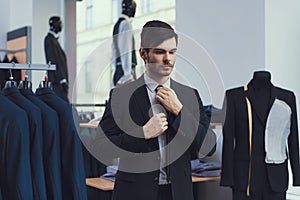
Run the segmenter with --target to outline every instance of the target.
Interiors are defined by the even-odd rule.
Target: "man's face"
[[[175,37],[163,41],[159,46],[150,49],[149,53],[145,53],[145,57],[142,56],[146,64],[146,70],[149,76],[152,77],[159,77],[170,76],[174,66],[176,58],[176,51],[177,47]]]

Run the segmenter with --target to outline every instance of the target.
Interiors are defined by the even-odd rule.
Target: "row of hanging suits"
[[[57,200],[62,199],[83,200],[87,199],[85,181],[84,165],[82,153],[82,145],[74,122],[72,106],[56,96],[52,89],[48,88],[38,88],[34,94],[31,89],[27,88],[8,87],[0,91],[0,103],[1,107],[0,118],[0,200],[13,200],[22,199],[47,200],[45,199]]]

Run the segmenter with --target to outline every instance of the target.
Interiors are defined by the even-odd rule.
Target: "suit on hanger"
[[[248,85],[248,90],[244,91],[243,87],[236,88],[226,91],[226,117],[223,129],[223,145],[221,186],[229,186],[238,191],[246,192],[248,186],[249,174],[250,172],[250,191],[258,191],[267,186],[263,184],[268,184],[269,189],[276,193],[285,192],[288,188],[288,174],[287,159],[282,163],[278,164],[266,163],[265,138],[265,134],[268,116],[276,101],[279,100],[285,103],[290,107],[291,111],[290,127],[287,145],[288,149],[288,153],[292,169],[293,177],[293,186],[300,186],[299,144],[296,105],[295,95],[290,91],[271,85],[269,105],[264,109],[255,94],[251,81]],[[252,142],[252,154],[250,159],[249,140],[249,107],[247,110],[246,96],[252,107],[252,123],[253,127]],[[251,169],[249,173],[249,165],[251,165]]]
[[[67,83],[66,85],[65,83],[66,87],[68,83],[68,74],[67,59],[65,53],[61,47],[59,43],[57,38],[55,38],[53,34],[49,33],[48,33],[44,40],[44,45],[46,60],[47,63],[51,62],[51,64],[55,64],[56,66],[56,70],[52,71],[48,71],[49,81],[53,82],[53,89],[56,94],[57,95],[61,98],[68,102],[69,102],[68,97],[68,93],[67,88],[62,87],[64,86],[60,82],[61,80],[66,79]]]
[[[72,113],[72,109],[71,105],[67,103],[57,96],[55,95],[54,91],[49,88],[37,88],[36,94],[38,97],[40,99],[57,112],[59,121],[60,144],[61,150],[61,164],[62,185],[63,199],[82,200],[87,199],[85,179],[84,166],[83,158],[82,153],[82,146],[76,127],[74,123],[74,119]]]
[[[45,176],[43,164],[42,145],[43,145],[42,130],[42,126],[41,113],[40,109],[33,104],[22,95],[17,87],[10,87],[3,90],[6,97],[8,98],[27,113],[29,125],[30,137],[30,153],[31,171],[32,179],[33,195],[33,199],[38,199],[40,200],[47,199],[46,195],[46,191]]]
[[[29,133],[28,120],[25,111],[21,109],[9,100],[3,95],[2,91],[0,91],[0,103],[1,107],[0,118],[0,153],[0,198],[7,199],[19,200],[28,199],[33,199],[32,186],[29,145],[29,136],[30,137]]]
[[[117,146],[127,151],[135,153],[133,157],[120,157],[119,166],[119,171],[117,172],[115,186],[113,196],[114,200],[124,199],[139,200],[156,200],[159,187],[159,167],[160,163],[158,139],[156,138],[146,140],[143,136],[142,127],[150,118],[149,113],[150,103],[143,75],[138,80],[115,89],[111,93],[110,98],[103,116],[100,125],[106,136]],[[170,145],[169,155],[177,151],[174,150],[190,139],[194,142],[188,145],[185,150],[174,162],[169,165],[169,175],[171,182],[173,200],[189,200],[193,199],[193,188],[191,178],[191,169],[190,160],[193,147],[199,148],[201,145],[209,124],[208,120],[204,111],[201,100],[196,90],[183,85],[171,79],[171,87],[175,92],[183,105],[181,114],[176,117],[173,115],[168,115],[168,121],[169,127],[166,132]],[[144,162],[154,164],[158,167],[153,170],[149,169],[149,172],[137,173],[125,172],[121,170],[133,164],[143,163]],[[138,126],[137,132],[133,133],[139,136],[134,137],[125,132],[120,129],[120,125],[127,117],[124,115],[129,111],[131,117],[134,123]],[[113,104],[114,99],[122,99],[122,93],[129,91],[132,88],[136,88],[131,97],[128,105]],[[121,121],[116,123],[113,113],[114,108],[121,115],[117,117]],[[144,153],[154,152],[158,152],[152,157],[147,158],[143,157]]]
[[[61,200],[62,198],[61,172],[60,146],[59,123],[57,113],[45,103],[38,98],[32,91],[31,89],[20,89],[20,93],[35,105],[41,110],[42,123],[43,145],[43,160],[45,173],[45,177],[47,190],[47,199],[57,200]]]

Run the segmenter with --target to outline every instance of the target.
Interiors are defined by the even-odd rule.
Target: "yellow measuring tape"
[[[246,98],[245,96],[246,100],[248,113],[248,118],[249,134],[249,150],[250,158],[249,165],[248,178],[248,182],[246,194],[248,196],[250,196],[250,188],[251,172],[251,162],[252,146],[252,109],[250,101],[247,96]],[[247,91],[248,89],[248,87],[246,86],[244,86],[244,91]]]

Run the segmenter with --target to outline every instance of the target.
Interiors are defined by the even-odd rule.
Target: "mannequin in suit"
[[[271,82],[271,73],[264,71],[258,71],[254,73],[253,78],[247,86],[231,89],[226,92],[226,116],[223,131],[223,143],[221,185],[231,187],[233,191],[233,200],[240,200],[248,199],[259,200],[285,200],[288,187],[288,176],[287,159],[289,156],[293,174],[293,186],[300,186],[299,142],[297,122],[296,103],[293,92],[280,88],[274,86]],[[281,158],[277,151],[289,153],[282,153]],[[281,130],[281,125],[288,128]],[[276,144],[279,140],[283,146]],[[277,139],[272,142],[272,138]]]
[[[136,9],[136,2],[133,0],[122,0],[122,13],[117,22],[115,23],[113,31],[113,40],[112,51],[113,59],[115,66],[115,70],[113,78],[113,82],[115,86],[120,86],[124,84],[132,81],[136,79],[135,68],[137,64],[135,49],[135,42],[131,22],[135,15]]]
[[[56,70],[54,71],[48,71],[49,81],[51,81],[53,85],[53,89],[56,95],[57,95],[61,98],[67,102],[69,102],[68,97],[68,91],[69,87],[68,74],[67,59],[65,53],[61,47],[58,41],[59,34],[62,30],[62,22],[59,16],[54,16],[49,19],[49,23],[50,29],[47,35],[44,40],[44,45],[46,60],[47,63],[51,62],[51,64],[56,64]]]
[[[140,55],[146,66],[146,72],[135,81],[116,88],[111,91],[110,98],[100,124],[100,128],[111,142],[118,147],[126,151],[126,155],[117,152],[120,158],[113,196],[113,200],[123,200],[127,199],[134,200],[193,200],[193,188],[191,178],[191,149],[200,147],[207,130],[209,123],[197,90],[181,84],[170,78],[176,59],[177,35],[170,25],[161,21],[148,21],[142,29]]]

